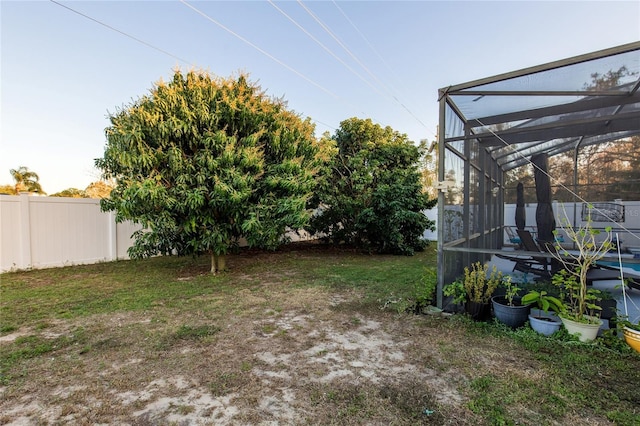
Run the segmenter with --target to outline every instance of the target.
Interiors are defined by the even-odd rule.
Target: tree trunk
[[[226,259],[225,255],[216,255],[216,254],[212,252],[211,255],[211,273],[214,274],[225,271],[226,267]]]
[[[221,254],[217,256],[217,272],[224,272],[226,269],[226,256]]]

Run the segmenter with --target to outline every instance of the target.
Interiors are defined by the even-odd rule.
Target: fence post
[[[20,204],[19,227],[20,233],[19,231],[20,238],[19,242],[20,252],[20,262],[18,266],[19,269],[28,269],[32,267],[31,244],[31,231],[30,208],[30,201],[31,197],[26,193],[21,193],[19,196]]]
[[[118,257],[117,252],[117,230],[116,215],[115,211],[110,211],[107,213],[108,217],[108,254],[108,260],[111,261],[117,260]]]

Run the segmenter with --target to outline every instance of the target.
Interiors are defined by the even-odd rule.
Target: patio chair
[[[527,257],[523,256],[516,256],[499,254],[497,257],[511,261],[515,263],[513,270],[522,272],[527,274],[530,273],[536,275],[541,278],[550,278],[552,274],[549,269],[550,263],[547,258],[532,255]],[[527,251],[535,253],[541,253],[542,251],[533,238],[533,237],[529,231],[517,229],[517,232],[523,248]]]
[[[511,244],[521,247],[522,246],[522,242],[520,238],[516,235],[511,227],[507,226],[504,228],[505,230],[508,238]]]

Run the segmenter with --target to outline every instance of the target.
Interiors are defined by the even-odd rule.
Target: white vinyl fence
[[[608,203],[597,202],[590,204],[595,208],[591,210],[593,227],[599,229],[610,227],[614,238],[617,233],[622,248],[640,248],[640,201],[626,200],[619,200]],[[553,201],[552,206],[556,220],[557,232],[568,242],[567,234],[561,227],[567,220],[575,228],[586,225],[582,215],[583,203],[574,203],[570,202],[560,203]],[[526,224],[527,229],[536,229],[536,203],[525,204]],[[515,204],[506,204],[504,208],[504,225],[515,229]],[[611,210],[610,207],[620,207],[620,211]],[[508,243],[508,237],[505,232],[505,243]]]
[[[0,195],[0,272],[29,269],[39,269],[80,264],[90,264],[128,258],[127,250],[133,243],[131,236],[140,226],[129,222],[115,223],[115,212],[101,213],[99,199],[93,199],[29,196],[25,194],[20,196]],[[291,232],[287,235],[293,241],[308,240],[311,236],[305,232]]]
[[[28,269],[36,269],[81,264],[90,264],[128,258],[127,251],[133,242],[131,235],[140,227],[130,222],[115,224],[115,212],[101,213],[98,199],[83,199],[29,196],[25,194],[20,196],[0,195],[0,272]],[[612,226],[614,231],[619,233],[623,247],[640,247],[640,201],[623,201],[625,214],[620,223],[595,223],[596,226]],[[514,226],[515,205],[508,203],[505,207],[505,226]],[[526,209],[527,225],[535,228],[535,212],[536,204],[527,204]],[[293,241],[306,240],[311,237],[305,233],[299,235],[293,232],[288,235]],[[429,240],[437,240],[437,231],[426,231],[422,237]],[[559,205],[555,202],[553,205],[558,223],[563,215]],[[437,208],[423,212],[432,220],[437,220]],[[572,219],[574,205],[567,202],[564,207]],[[581,225],[580,214],[580,204],[576,208],[578,220],[576,225]],[[505,243],[509,242],[505,234]]]
[[[101,213],[98,199],[83,199],[33,196],[23,195],[18,196],[0,195],[0,273],[13,270],[46,268],[78,264],[89,264],[127,258],[127,249],[132,245],[131,234],[140,227],[130,222],[115,224],[115,213]]]

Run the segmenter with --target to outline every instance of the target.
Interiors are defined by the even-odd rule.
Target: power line
[[[133,40],[147,47],[155,50],[163,54],[173,58],[190,66],[194,66],[193,63],[145,41],[101,21],[81,12],[59,2],[55,0],[49,0],[53,3],[89,20],[117,33]],[[312,121],[323,125],[331,129],[335,130],[334,127],[320,121],[312,118]],[[229,31],[244,41],[250,44],[250,43],[220,24],[217,24],[222,26],[225,30]],[[338,97],[310,80],[309,81],[313,84],[326,91],[333,96]],[[286,67],[289,68],[286,64],[281,64]],[[276,58],[271,58],[279,62]],[[298,72],[292,69],[291,70],[296,73]],[[269,56],[266,52],[262,52]],[[300,76],[306,79],[303,75]]]
[[[345,103],[353,108],[358,109],[358,107],[295,69],[235,32],[209,16],[184,0],[180,0],[183,4],[210,21],[279,64],[331,96]],[[194,63],[152,44],[133,35],[59,2],[54,0],[49,1],[80,16],[145,46],[161,53],[187,65],[193,66]],[[365,79],[343,61],[329,49],[312,36],[312,35],[269,0],[269,2],[279,11],[319,44],[327,51],[355,74],[377,92],[380,93],[377,88]],[[370,74],[372,75],[363,64],[359,62],[351,52],[348,53]],[[333,127],[314,119],[312,120],[329,128],[334,129]],[[380,82],[383,87],[385,86]]]
[[[135,41],[146,46],[164,54],[188,65],[192,65],[192,63],[169,52],[153,45],[132,35],[125,32],[107,24],[83,13],[78,11],[55,0],[51,0],[49,1],[72,12],[77,14],[98,24],[118,33]]]
[[[226,31],[243,42],[292,72],[319,89],[355,109],[359,109],[357,106],[349,102],[344,98],[336,94],[313,80],[261,48],[211,17],[185,0],[180,0],[180,2],[209,21]]]
[[[280,65],[284,67],[328,94],[340,100],[340,96],[332,92],[309,78],[303,74],[277,58],[253,43],[214,19],[189,3],[185,0],[180,0],[180,2],[194,11],[203,17],[226,31],[266,56]]]
[[[394,71],[388,63],[384,58],[377,50],[363,33],[359,29],[355,24],[347,15],[344,11],[337,3],[335,0],[332,0],[332,2],[337,9],[338,9],[345,19],[354,29],[360,36],[365,42],[368,46],[376,55],[387,68],[387,69],[393,73],[395,78],[398,78]]]
[[[349,65],[338,56],[315,37],[301,25],[285,12],[276,5],[270,0],[267,1],[284,16],[288,19],[302,31],[321,47],[333,57],[346,67],[350,71],[373,89],[379,93],[378,89],[358,73]]]
[[[250,46],[321,90],[326,93],[355,109],[360,109],[342,97],[336,94],[282,61],[219,22],[186,1],[181,0],[182,3],[194,11]],[[55,0],[50,0],[52,3],[106,28],[165,55],[190,66],[194,66],[194,63],[137,37]],[[381,95],[379,90],[331,51],[288,15],[269,0],[269,3],[298,27],[329,53],[374,90]],[[309,10],[300,2],[307,12],[316,19],[323,28],[328,31],[359,65],[363,67],[387,92],[390,96],[404,107],[396,97],[389,93],[389,89],[359,61],[337,37]],[[312,119],[312,120],[329,128],[335,130],[335,128],[318,120]],[[406,110],[412,115],[414,114],[405,107]],[[362,110],[362,114],[367,115]]]
[[[387,85],[378,78],[339,38],[324,22],[308,8],[304,4],[302,0],[298,0],[298,2],[301,6],[347,53],[356,63],[362,67],[365,71],[370,76],[384,89],[388,96],[392,99],[399,105],[427,130],[428,130],[427,126],[402,102],[398,98]],[[347,20],[365,40],[371,47],[371,45],[353,23],[337,5],[333,2]],[[380,93],[376,88],[367,81],[367,83],[379,93]]]

